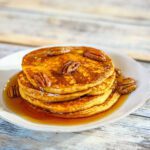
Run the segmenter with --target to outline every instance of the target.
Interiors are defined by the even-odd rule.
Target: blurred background
[[[0,45],[3,49],[3,53],[5,53],[4,49],[8,49],[6,51],[11,53],[10,47],[6,44],[11,44],[12,51],[19,50],[18,46],[24,47],[31,47],[45,45],[50,44],[73,43],[80,43],[95,44],[99,45],[103,49],[108,49],[117,51],[140,52],[140,54],[144,52],[150,53],[150,0],[0,0]]]

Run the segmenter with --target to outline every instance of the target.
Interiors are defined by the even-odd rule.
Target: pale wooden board
[[[108,125],[107,126],[83,132],[75,133],[46,133],[42,132],[32,131],[15,126],[2,120],[0,120],[0,146],[1,150],[5,148],[6,149],[10,150],[14,149],[21,150],[57,150],[93,150],[105,149],[116,150],[116,149],[120,150],[138,150],[140,149],[145,150],[149,150],[150,146],[150,129],[149,131],[150,126],[149,122],[150,122],[148,118],[132,116],[131,115],[115,123]]]
[[[99,44],[102,48],[113,49],[120,51],[125,50],[131,51],[132,50],[140,51],[141,50],[150,50],[149,46],[150,32],[150,26],[149,28],[150,21],[144,19],[140,21],[137,19],[128,18],[130,19],[128,20],[135,21],[135,23],[122,22],[122,23],[108,19],[107,20],[95,17],[93,15],[89,17],[85,15],[66,13],[66,15],[60,12],[53,11],[42,13],[33,10],[14,8],[5,7],[4,8],[2,4],[0,11],[0,42],[8,42],[29,45],[43,45],[51,43],[80,43]],[[122,17],[118,17],[119,21]],[[100,13],[98,16],[102,16]],[[121,8],[123,9],[123,5]],[[144,22],[141,24],[139,23]]]
[[[138,149],[146,150],[150,150],[150,99],[144,106],[140,108],[135,112],[119,121],[103,127],[96,129],[83,132],[75,133],[47,133],[27,130],[16,126],[6,122],[0,119],[0,150],[31,150],[29,149],[36,150],[79,150],[77,149],[86,150],[95,150],[102,149],[117,150],[115,149],[122,150],[140,150]],[[31,47],[20,46],[8,44],[0,44],[0,58],[14,52],[21,51]],[[150,63],[140,63],[144,66],[150,69]]]
[[[30,0],[22,1],[20,4],[20,0],[0,0],[0,5],[1,7],[16,8],[23,10],[27,10],[41,12],[56,12],[60,14],[66,15],[77,15],[81,17],[85,15],[88,17],[100,19],[109,20],[120,22],[124,22],[138,24],[143,24],[147,25],[148,22],[149,24],[150,14],[148,13],[150,5],[150,1],[148,0],[125,0],[127,1],[121,0],[93,0],[82,0],[68,0],[70,1],[64,0],[57,0],[53,1],[43,0],[39,0],[33,1],[35,0]]]

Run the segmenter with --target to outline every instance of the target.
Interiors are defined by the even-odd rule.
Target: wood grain
[[[1,34],[0,39],[1,42],[6,43],[16,44],[30,46],[38,46],[52,44],[60,44],[60,43],[51,39],[47,39],[38,37],[37,36],[33,37],[35,36],[26,35],[14,33],[12,34]]]
[[[56,150],[75,150],[82,149],[80,150],[90,149],[94,150],[101,149],[110,149],[114,150],[118,149],[125,150],[138,150],[140,149],[145,150],[149,150],[150,146],[150,133],[148,129],[149,127],[149,120],[146,118],[133,116],[129,116],[117,122],[97,129],[96,129],[88,131],[76,133],[48,133],[33,131],[21,128],[18,127],[10,124],[2,120],[0,120],[0,133],[1,131],[0,138],[0,148],[20,150],[30,149],[37,150],[45,149]]]
[[[146,51],[148,52],[141,52],[143,51],[139,52],[135,51],[130,51],[128,52],[127,50],[127,54],[131,57],[137,60],[150,62],[150,52]]]
[[[20,44],[30,45],[44,45],[52,42],[59,43],[81,43],[96,44],[101,45],[102,49],[114,49],[118,51],[133,51],[131,50],[140,51],[149,51],[150,27],[149,28],[150,21],[147,19],[143,19],[140,21],[131,17],[128,19],[135,22],[130,24],[128,21],[121,22],[115,21],[113,17],[112,21],[109,17],[106,19],[99,18],[92,15],[88,16],[76,13],[71,13],[64,15],[63,13],[55,11],[51,11],[47,13],[47,11],[43,13],[38,12],[33,9],[27,9],[28,4],[24,9],[20,9],[23,7],[17,6],[21,4],[19,4],[15,7],[6,7],[8,3],[1,3],[0,16],[1,20],[0,27],[0,42],[8,42]],[[125,11],[122,4],[121,8]],[[97,16],[103,16],[101,13]],[[145,9],[141,9],[141,11],[145,11]],[[121,15],[118,20],[123,17]],[[142,15],[148,17],[148,13],[147,15]],[[113,16],[116,18],[117,20],[117,16]]]
[[[94,17],[106,19],[114,21],[132,23],[140,24],[146,24],[146,20],[148,21],[150,18],[150,14],[146,12],[149,11],[150,1],[148,0],[125,0],[127,1],[121,0],[106,0],[108,1],[103,0],[99,1],[100,0],[92,0],[92,4],[90,0],[81,0],[83,1],[78,0],[74,1],[75,0],[69,0],[69,2],[65,0],[46,1],[40,0],[32,1],[34,0],[29,0],[21,2],[21,4],[19,0],[10,0],[4,1],[6,0],[0,0],[0,6],[2,7],[17,8],[23,10],[27,10],[41,12],[56,12],[60,14],[66,15],[67,14],[71,15],[73,14],[78,15],[81,17],[85,15],[89,17]]]

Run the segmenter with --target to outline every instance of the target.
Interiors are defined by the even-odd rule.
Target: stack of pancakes
[[[120,94],[115,90],[116,82],[116,75],[113,63],[110,57],[106,55],[103,51],[94,48],[88,47],[51,47],[41,49],[31,52],[24,57],[22,63],[22,72],[18,76],[19,90],[22,98],[34,106],[45,110],[56,116],[67,118],[74,118],[85,117],[90,116],[109,109],[112,105],[116,103],[120,96]]]

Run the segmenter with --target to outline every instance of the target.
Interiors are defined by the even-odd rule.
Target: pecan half
[[[98,51],[85,51],[83,54],[83,56],[94,60],[103,62],[106,61],[106,57],[101,53]]]
[[[136,85],[136,81],[134,79],[130,78],[124,78],[124,80],[123,78],[121,82],[120,80],[117,84],[117,91],[121,94],[128,94],[135,90],[137,86]]]
[[[63,54],[67,53],[71,51],[71,47],[54,47],[47,50],[47,56],[54,56]]]
[[[7,96],[10,98],[15,98],[20,97],[19,86],[18,85],[14,85],[9,87],[8,86],[7,92]]]
[[[51,86],[51,82],[49,78],[45,73],[39,72],[35,74],[34,75],[33,77],[35,81],[39,87],[50,87]]]
[[[68,75],[66,74],[71,74],[73,72],[77,70],[80,65],[80,62],[70,61],[68,61],[63,67],[61,72],[63,73],[61,74]]]

